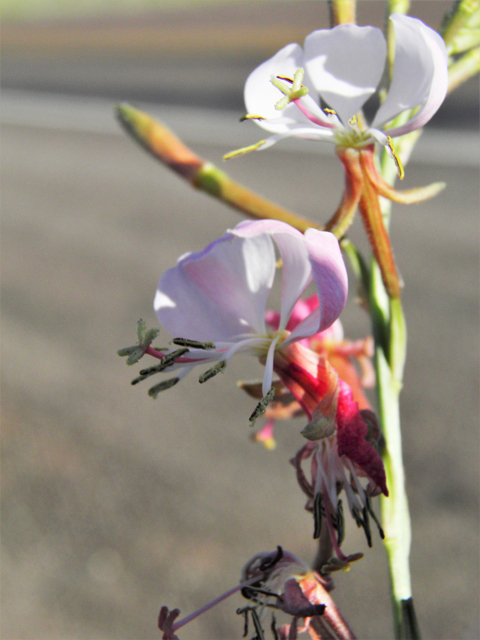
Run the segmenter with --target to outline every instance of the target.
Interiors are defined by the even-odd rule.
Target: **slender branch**
[[[320,225],[296,215],[264,198],[231,179],[228,175],[209,162],[205,161],[193,152],[164,125],[145,113],[127,104],[117,105],[117,116],[124,129],[142,146],[156,158],[190,183],[194,187],[220,200],[251,218],[280,220],[287,223],[303,232],[310,227],[321,229]]]
[[[356,23],[356,0],[329,0],[329,5],[330,23],[332,28],[340,24],[347,23]]]

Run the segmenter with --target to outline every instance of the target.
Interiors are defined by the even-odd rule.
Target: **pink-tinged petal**
[[[386,132],[391,136],[398,136],[423,126],[436,112],[445,98],[448,87],[448,56],[445,44],[440,35],[416,18],[393,13],[391,17],[395,31],[395,56],[392,82],[387,96],[372,122],[372,127],[380,127],[403,111],[417,107],[421,108],[408,123]]]
[[[299,299],[295,305],[290,316],[289,322],[286,327],[287,330],[292,331],[297,327],[300,322],[310,315],[313,311],[319,307],[319,301],[317,295],[313,295],[306,299]]]
[[[344,334],[343,327],[341,322],[338,318],[331,326],[324,330],[319,333],[316,337],[320,340],[325,340],[336,342],[341,342],[344,338]]]
[[[304,48],[305,66],[316,90],[332,109],[336,111],[345,126],[351,118],[358,113],[370,96],[375,92],[383,74],[386,56],[386,44],[382,31],[373,27],[361,27],[351,24],[343,24],[332,29],[315,31],[306,37]]]
[[[258,125],[267,130],[276,133],[286,133],[292,125],[309,123],[308,118],[301,113],[294,104],[290,104],[283,110],[274,109],[276,104],[284,95],[271,82],[271,76],[280,76],[292,78],[298,68],[304,68],[303,50],[298,44],[292,43],[281,49],[278,53],[255,69],[249,76],[246,82],[244,92],[245,105],[249,114],[260,115],[267,120],[256,121]],[[318,102],[318,96],[306,73],[302,84],[308,87],[313,99]]]
[[[367,440],[368,427],[360,412],[358,405],[353,398],[353,393],[346,383],[340,380],[340,390],[337,407],[337,434],[338,456],[344,455],[354,462],[381,490],[388,497],[385,471],[382,459],[376,450]]]
[[[265,371],[263,380],[262,385],[262,393],[264,397],[269,391],[272,387],[273,373],[273,366],[275,350],[279,337],[277,336],[270,344],[265,362]]]
[[[319,307],[298,324],[286,342],[290,342],[313,335],[328,328],[339,316],[346,302],[348,291],[348,278],[345,264],[343,259],[338,241],[332,233],[320,231],[313,229],[308,229],[305,234],[305,238],[312,268],[313,277],[317,290],[317,294],[319,301]]]
[[[155,298],[154,307],[160,322],[172,335],[201,340],[226,340],[253,330],[257,333],[264,333],[264,318],[266,303],[275,275],[275,253],[271,238],[265,234],[247,238],[239,238],[227,233],[224,237],[212,243],[201,252],[188,254],[180,258],[176,267],[167,271],[161,278]]]
[[[279,328],[281,332],[286,326],[295,303],[308,285],[311,279],[312,270],[307,249],[305,236],[289,225],[280,221],[268,220],[248,221],[240,223],[232,233],[238,234],[244,237],[251,237],[259,233],[271,235],[277,245],[283,265],[282,276],[281,315]]]

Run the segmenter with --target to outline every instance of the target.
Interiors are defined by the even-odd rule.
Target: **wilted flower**
[[[264,626],[268,611],[272,612],[270,626],[275,638],[286,640],[296,640],[300,632],[309,631],[312,638],[327,637],[334,637],[340,640],[354,640],[354,635],[329,594],[332,584],[331,580],[324,578],[291,553],[277,547],[277,551],[260,553],[253,557],[243,568],[240,584],[226,592],[198,610],[178,621],[179,609],[170,610],[165,605],[161,608],[158,620],[159,629],[163,632],[162,640],[179,640],[176,631],[215,606],[240,591],[248,601],[248,605],[237,609],[237,614],[244,616],[244,638],[249,634],[249,622],[257,640],[264,637]],[[277,628],[274,612],[281,612],[293,618],[291,623]],[[303,626],[298,626],[303,619]]]
[[[344,340],[339,319],[326,330],[297,342],[292,348],[298,353],[291,360],[302,365],[298,368],[287,366],[283,372],[278,364],[276,370],[281,380],[274,382],[275,395],[265,414],[267,424],[253,436],[270,448],[274,447],[273,428],[275,420],[307,415],[309,423],[302,433],[310,442],[303,446],[291,462],[295,467],[299,484],[308,497],[306,508],[314,514],[314,538],[320,537],[322,522],[326,526],[336,557],[325,570],[344,568],[362,554],[346,556],[340,548],[343,541],[344,521],[341,493],[345,492],[348,507],[357,524],[363,527],[371,547],[370,517],[378,524],[369,499],[382,492],[388,495],[383,464],[378,451],[381,437],[376,418],[361,387],[373,385],[374,374],[370,359],[374,347],[370,339],[350,343]],[[312,297],[296,303],[287,327],[291,330],[316,307],[317,301]],[[260,397],[259,383],[239,383],[252,397]],[[268,311],[267,320],[274,328],[278,325],[278,314]],[[311,480],[307,479],[302,467],[307,459],[311,459]],[[352,362],[352,356],[359,358],[361,376]],[[367,486],[363,486],[361,478],[367,478]]]
[[[351,342],[345,339],[341,322],[338,318],[330,327],[309,337],[302,339],[299,343],[327,359],[342,380],[348,384],[360,409],[371,409],[370,404],[362,389],[374,387],[375,375],[371,360],[373,353],[373,341],[371,337]],[[279,381],[274,381],[275,395],[265,412],[266,424],[253,435],[253,439],[263,443],[267,449],[275,448],[274,429],[276,421],[305,415],[305,411],[289,390]],[[296,303],[286,328],[290,331],[319,305],[315,295],[305,299],[301,299]],[[238,385],[249,395],[259,400],[262,396],[260,382],[242,382]],[[274,329],[278,328],[279,316],[277,312],[267,311],[266,323]]]

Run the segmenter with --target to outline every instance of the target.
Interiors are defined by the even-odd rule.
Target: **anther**
[[[260,401],[257,405],[255,409],[252,413],[249,419],[252,427],[258,418],[265,413],[268,405],[273,399],[275,395],[275,390],[273,386],[267,393]]]
[[[366,507],[361,511],[363,511],[364,521],[364,529],[367,540],[368,545],[371,549],[372,545],[372,539],[370,525],[368,512]]]
[[[322,518],[324,509],[322,503],[322,495],[319,491],[315,496],[313,504],[314,528],[313,539],[319,539],[321,532]]]
[[[163,357],[160,364],[164,368],[165,368],[171,365],[180,357],[189,352],[188,348],[181,348],[170,353]]]
[[[373,510],[370,497],[367,494],[366,499],[366,507],[369,513],[373,519],[378,529],[381,538],[384,539],[385,535],[380,523],[374,511]]]
[[[199,383],[203,383],[209,380],[225,369],[228,363],[224,360],[222,360],[215,365],[199,376]]]
[[[337,544],[340,548],[345,536],[345,523],[343,511],[343,505],[341,500],[339,499],[337,509],[337,527],[336,525],[337,532]]]
[[[278,632],[277,630],[276,623],[276,619],[273,613],[272,614],[271,629],[274,640],[279,640]]]
[[[391,137],[387,135],[387,145],[391,152],[394,161],[397,168],[398,175],[400,180],[403,180],[404,176],[404,169],[401,161],[399,157],[396,153],[394,147],[393,141]]]
[[[263,116],[256,114],[246,114],[240,118],[240,122],[242,122],[248,120],[263,120],[267,119]]]
[[[264,559],[260,564],[260,570],[263,571],[269,570],[279,562],[283,557],[283,551],[282,547],[278,544],[276,554],[273,559],[268,558]]]
[[[148,394],[152,398],[156,399],[159,393],[165,390],[169,389],[175,385],[176,385],[180,378],[176,377],[175,378],[171,378],[164,381],[160,383],[149,389]]]
[[[173,344],[184,347],[207,350],[216,348],[214,342],[201,342],[189,339],[181,338],[176,338],[172,340]]]
[[[252,145],[235,150],[228,153],[223,156],[223,160],[226,160],[254,151],[266,143],[266,139],[264,139]]]

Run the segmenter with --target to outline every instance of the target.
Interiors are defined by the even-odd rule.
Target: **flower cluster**
[[[349,562],[341,550],[343,524],[338,494],[345,489],[350,510],[358,523],[368,521],[369,497],[381,492],[388,495],[382,461],[376,447],[378,432],[373,414],[369,409],[361,409],[347,380],[350,376],[358,397],[361,393],[353,375],[344,364],[341,378],[324,351],[316,346],[325,344],[325,333],[334,325],[344,306],[347,295],[347,273],[338,242],[331,233],[309,229],[304,235],[284,223],[266,220],[241,223],[200,252],[182,255],[175,267],[165,272],[160,280],[154,302],[154,307],[160,322],[175,338],[176,349],[158,351],[149,346],[143,351],[161,360],[159,365],[141,371],[135,383],[166,369],[176,375],[150,388],[149,394],[154,396],[175,384],[199,365],[209,366],[198,378],[203,383],[224,368],[231,357],[240,352],[253,354],[266,368],[260,389],[260,399],[250,418],[252,423],[287,390],[297,408],[302,410],[309,421],[302,433],[310,441],[302,451],[300,459],[314,455],[314,476],[309,495],[315,505],[315,537],[319,536],[321,517],[323,512],[338,561]],[[281,303],[279,312],[268,311],[267,304],[278,268],[275,247],[282,263]],[[317,293],[306,298],[301,297],[312,283]],[[358,476],[369,478],[370,486],[364,491]],[[359,397],[363,407],[369,406],[364,398]],[[296,475],[301,479],[299,462]],[[299,482],[304,490],[307,482]]]
[[[385,535],[372,506],[372,498],[391,493],[392,513],[407,508],[398,497],[403,491],[400,446],[395,450],[397,474],[392,472],[392,451],[385,444],[377,418],[363,390],[374,383],[372,338],[350,342],[344,338],[339,318],[348,298],[348,279],[339,241],[344,236],[358,207],[384,284],[384,291],[373,267],[370,272],[355,249],[354,269],[371,299],[379,390],[387,388],[393,402],[397,402],[404,356],[404,329],[400,297],[401,284],[394,259],[380,198],[403,203],[418,202],[433,196],[444,186],[440,184],[398,193],[377,168],[375,153],[377,143],[394,159],[400,179],[404,168],[392,140],[421,128],[439,109],[448,89],[448,56],[443,38],[417,19],[395,13],[390,16],[394,49],[378,28],[344,24],[308,34],[303,47],[289,44],[251,73],[245,85],[246,116],[272,135],[255,145],[227,154],[226,158],[270,146],[287,137],[333,142],[345,173],[345,189],[340,205],[322,228],[256,198],[245,207],[245,192],[183,146],[171,133],[165,139],[130,112],[126,121],[142,144],[197,187],[207,181],[216,196],[256,218],[242,222],[199,252],[186,253],[160,277],[153,304],[160,326],[173,337],[167,348],[153,346],[159,331],[137,323],[137,343],[118,352],[131,365],[148,355],[157,363],[142,369],[131,384],[137,384],[158,374],[169,374],[148,389],[153,399],[195,370],[202,384],[223,371],[233,357],[241,353],[253,356],[264,368],[262,381],[238,383],[257,402],[249,418],[252,427],[260,417],[266,421],[252,436],[271,450],[275,445],[273,430],[278,419],[303,418],[301,446],[291,460],[299,486],[307,498],[305,508],[313,514],[313,538],[321,541],[313,570],[280,546],[276,552],[258,554],[245,565],[240,584],[190,616],[178,621],[179,609],[161,608],[158,624],[165,640],[178,640],[177,629],[237,591],[249,602],[236,612],[244,617],[244,638],[253,626],[256,640],[263,640],[267,615],[272,612],[270,628],[275,639],[294,640],[304,630],[313,638],[354,638],[330,596],[332,570],[347,569],[364,554],[343,552],[345,528],[343,502],[357,525],[364,530],[369,547],[372,543],[371,522]],[[400,532],[394,532],[390,562],[404,571],[401,594],[394,593],[396,605],[411,604],[408,583],[408,542],[397,544]],[[291,617],[290,623],[277,626],[275,612]],[[413,614],[408,621],[410,638],[417,635]],[[276,281],[280,291],[279,306],[272,310]],[[389,544],[392,526],[383,518]],[[382,421],[387,424],[388,413],[382,404]],[[382,454],[387,462],[389,487]]]

